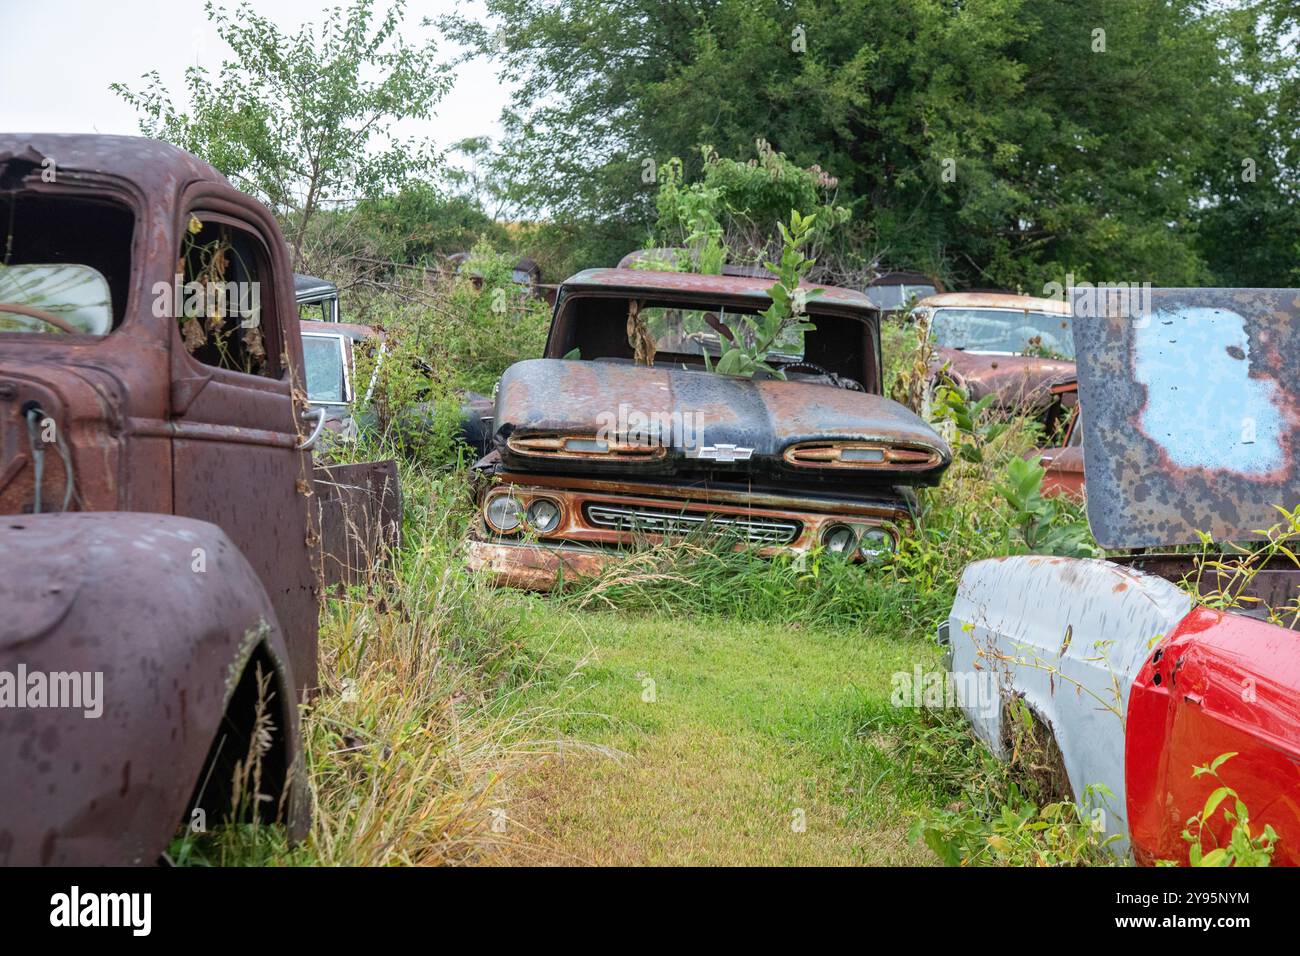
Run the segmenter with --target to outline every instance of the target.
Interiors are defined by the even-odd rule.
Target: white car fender
[[[965,569],[947,625],[950,666],[959,701],[979,736],[1000,756],[1005,756],[1002,721],[1005,703],[1019,695],[1055,735],[1076,800],[1092,785],[1103,784],[1114,796],[1095,800],[1088,810],[1102,809],[1101,821],[1107,832],[1122,838],[1113,846],[1122,853],[1127,850],[1124,762],[1125,718],[1132,681],[1160,638],[1173,629],[1192,607],[1192,597],[1168,581],[1103,560],[1042,556],[1015,556],[974,562]],[[996,687],[996,693],[961,693],[981,686]]]

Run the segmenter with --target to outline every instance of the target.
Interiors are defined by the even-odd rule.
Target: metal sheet
[[[542,467],[515,453],[504,442],[508,437],[541,434],[588,436],[621,429],[618,423],[633,413],[670,424],[660,437],[670,453],[645,463],[584,462],[584,471],[626,474],[676,473],[687,459],[698,459],[703,448],[730,445],[750,449],[750,456],[717,468],[736,473],[789,472],[781,456],[790,445],[811,441],[877,441],[933,453],[934,463],[923,471],[895,467],[854,474],[855,484],[936,483],[952,458],[949,447],[923,420],[904,406],[880,396],[804,382],[748,379],[689,370],[552,359],[530,359],[511,366],[501,380],[495,425],[502,457],[512,468]]]
[[[378,461],[343,465],[317,466],[314,473],[314,502],[319,518],[322,570],[325,586],[364,582],[374,568],[384,562],[399,545],[402,505],[397,464],[392,458]]]
[[[1300,502],[1296,432],[1300,419],[1296,388],[1300,380],[1300,340],[1293,331],[1300,309],[1300,290],[1290,289],[1152,289],[1149,315],[1077,318],[1074,324],[1084,422],[1089,521],[1099,542],[1108,549],[1195,543],[1199,529],[1221,540],[1245,540],[1278,521],[1276,506],[1293,507]]]

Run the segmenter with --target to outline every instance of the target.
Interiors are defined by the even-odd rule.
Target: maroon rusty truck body
[[[301,387],[302,351],[289,255],[273,216],[205,163],[169,145],[134,137],[2,134],[0,142],[0,419],[0,702],[0,864],[149,864],[156,861],[183,818],[215,825],[228,808],[231,763],[246,758],[259,674],[268,675],[274,741],[262,764],[267,818],[283,812],[295,834],[307,825],[308,805],[301,779],[297,702],[316,682],[319,532],[309,507],[313,474]],[[103,687],[98,707],[71,707],[53,691]],[[193,285],[201,295],[177,310]]]
[[[704,352],[716,359],[724,342],[744,333],[743,318],[767,307],[770,280],[621,269],[583,271],[562,284],[544,357],[518,363],[506,371],[498,387],[490,453],[479,463],[481,523],[469,544],[471,565],[489,570],[505,583],[541,588],[598,570],[637,542],[716,531],[767,554],[806,551],[818,545],[867,564],[892,547],[911,522],[911,485],[936,483],[951,459],[947,445],[913,412],[881,396],[879,314],[862,293],[832,287],[807,302],[813,330],[780,342],[770,359],[786,376],[727,377],[705,370]]]

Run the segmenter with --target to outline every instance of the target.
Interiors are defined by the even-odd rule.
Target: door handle
[[[325,408],[313,408],[301,413],[301,421],[306,422],[315,420],[315,425],[309,436],[295,447],[299,450],[309,450],[314,447],[325,426],[326,417]]]

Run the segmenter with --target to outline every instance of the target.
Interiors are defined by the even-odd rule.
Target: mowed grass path
[[[525,650],[551,682],[567,675],[561,733],[566,743],[559,754],[536,759],[505,795],[508,838],[499,862],[613,864],[912,864],[933,862],[927,851],[906,839],[914,798],[894,790],[889,741],[879,728],[898,716],[889,705],[892,674],[936,665],[937,649],[922,640],[867,633],[746,623],[732,619],[670,620],[610,612],[578,613],[535,598],[525,616]]]

